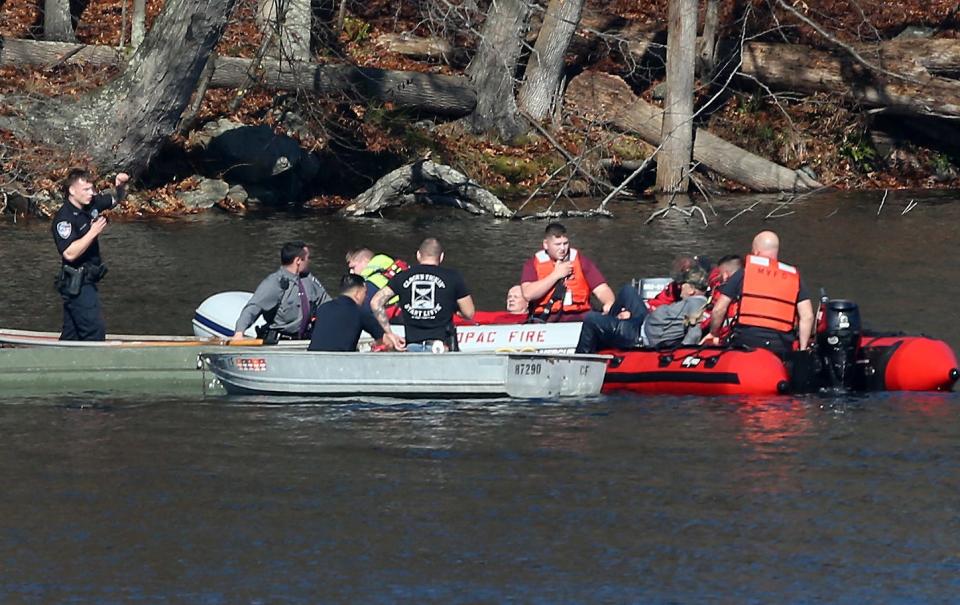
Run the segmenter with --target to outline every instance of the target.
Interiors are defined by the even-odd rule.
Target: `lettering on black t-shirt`
[[[455,270],[433,265],[417,265],[393,277],[387,285],[399,296],[403,317],[407,342],[420,342],[428,340],[444,340],[448,335],[448,329],[458,308],[458,300],[470,294],[461,274]]]

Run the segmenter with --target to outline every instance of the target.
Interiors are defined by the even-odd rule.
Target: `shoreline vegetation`
[[[123,169],[136,179],[119,213],[131,216],[176,216],[218,209],[229,212],[297,208],[360,215],[415,202],[442,205],[499,217],[607,215],[609,200],[637,200],[663,193],[689,217],[699,203],[722,191],[780,191],[794,199],[820,189],[943,189],[960,187],[960,4],[943,0],[861,3],[856,0],[573,0],[423,1],[372,0],[8,0],[0,5],[0,214],[50,216],[60,203],[59,182],[73,166],[87,167],[104,177]],[[583,197],[603,201],[585,208]]]

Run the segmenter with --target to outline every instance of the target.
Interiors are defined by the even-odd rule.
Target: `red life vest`
[[[796,268],[781,262],[758,256],[748,255],[744,262],[743,291],[740,299],[737,324],[769,329],[785,333],[792,331],[796,320],[796,304],[800,286],[800,277]]]
[[[591,290],[582,267],[580,257],[576,249],[570,247],[569,254],[569,259],[573,266],[573,270],[570,276],[564,282],[566,293],[561,300],[552,300],[556,287],[556,283],[536,304],[532,312],[535,317],[544,314],[549,304],[549,314],[567,313],[571,314],[582,313],[591,310],[590,299]],[[538,280],[548,277],[554,269],[556,263],[545,251],[541,250],[535,255],[534,260]]]

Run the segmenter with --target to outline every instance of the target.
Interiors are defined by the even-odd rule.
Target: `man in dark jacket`
[[[61,259],[61,269],[56,281],[57,288],[63,299],[63,311],[64,317],[60,340],[103,341],[106,331],[99,300],[97,284],[107,272],[100,255],[99,237],[107,227],[107,220],[101,213],[114,207],[125,197],[125,188],[129,178],[124,172],[115,176],[115,192],[100,194],[95,193],[92,174],[83,169],[72,169],[64,182],[65,201],[54,217],[51,225],[53,237]]]
[[[383,331],[369,310],[363,308],[366,291],[366,282],[360,275],[348,274],[342,277],[340,284],[340,296],[318,309],[310,344],[308,350],[313,351],[356,351],[361,333],[365,330],[376,340],[382,340]]]

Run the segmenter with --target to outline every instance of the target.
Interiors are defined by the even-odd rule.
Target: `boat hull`
[[[172,345],[159,347],[117,346],[95,348],[50,347],[0,348],[0,387],[4,397],[30,395],[75,395],[93,393],[162,395],[201,395],[205,393],[222,394],[222,388],[199,370],[199,355],[204,352],[236,350],[230,347],[212,347],[208,345]]]
[[[608,365],[603,392],[626,391],[649,394],[731,395],[772,395],[785,392],[789,384],[789,376],[783,363],[775,354],[763,349],[754,349],[749,351],[714,348],[685,347],[670,351],[639,350],[621,351],[602,351],[613,357]]]
[[[599,393],[603,382],[606,358],[601,356],[585,356],[530,354],[485,354],[453,353],[437,355],[426,353],[344,353],[260,351],[247,353],[235,352],[206,354],[202,356],[205,365],[231,394],[286,395],[337,397],[378,396],[401,398],[433,396],[448,398],[503,397],[526,399],[591,396]]]

